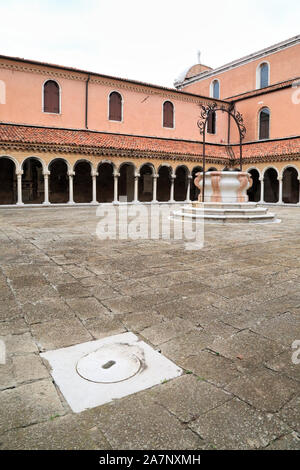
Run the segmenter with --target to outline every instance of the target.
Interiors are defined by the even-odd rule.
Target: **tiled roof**
[[[145,137],[80,130],[61,129],[57,128],[36,127],[8,124],[0,124],[0,143],[15,143],[30,144],[59,147],[63,150],[77,152],[82,152],[85,148],[85,153],[98,153],[97,150],[120,151],[129,151],[141,153],[153,153],[170,157],[175,156],[191,156],[198,157],[202,155],[202,147],[201,142]],[[211,157],[220,158],[229,158],[221,145],[209,145],[207,147],[207,155]]]
[[[0,124],[0,147],[12,147],[16,149],[33,148],[42,151],[49,151],[79,153],[98,155],[128,155],[134,157],[146,155],[152,158],[162,158],[178,160],[186,159],[201,160],[202,156],[202,146],[201,142],[181,140],[107,133],[84,130],[78,130],[29,126],[9,124]],[[255,161],[275,159],[283,159],[300,157],[300,137],[296,137],[247,143],[243,144],[243,160]],[[239,145],[233,145],[229,146],[225,145],[206,144],[206,154],[208,159],[222,160],[239,159]]]

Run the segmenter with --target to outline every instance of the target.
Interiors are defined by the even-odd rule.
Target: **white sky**
[[[299,34],[300,12],[300,2],[296,0],[184,0],[51,0],[0,0],[0,54],[20,57],[74,67],[100,73],[139,80],[172,87],[174,80],[183,70],[197,62],[197,50],[201,49],[201,62],[213,68],[273,44]]]

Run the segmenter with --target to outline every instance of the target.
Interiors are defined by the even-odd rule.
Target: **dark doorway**
[[[79,203],[90,203],[92,200],[92,186],[91,165],[87,162],[83,161],[76,164],[74,171],[75,171],[74,182],[74,202]]]
[[[278,202],[279,196],[279,186],[278,175],[276,170],[272,168],[269,168],[264,174],[264,201],[273,203]]]
[[[171,168],[166,166],[161,166],[158,173],[159,176],[157,182],[157,200],[161,202],[165,202],[170,200],[171,180]]]
[[[176,168],[176,176],[174,184],[174,197],[175,201],[184,201],[186,200],[187,192],[187,186],[188,182],[187,178],[188,176],[188,172],[187,168],[186,168],[182,166]]]
[[[153,199],[153,169],[151,165],[150,164],[146,164],[141,167],[138,188],[138,200],[142,202],[151,202]]]
[[[106,162],[99,165],[98,170],[98,175],[96,180],[97,182],[97,200],[100,202],[112,202],[114,199],[114,184],[113,165],[110,163]]]
[[[49,191],[49,199],[50,203],[67,203],[69,200],[69,186],[68,167],[66,162],[61,159],[57,159],[50,163],[49,168],[50,172]]]
[[[120,173],[119,180],[118,192],[120,201],[128,202],[132,202],[134,198],[134,179],[135,169],[133,165],[126,163],[121,166],[119,173]]]
[[[252,178],[253,183],[252,186],[247,192],[249,198],[249,202],[256,202],[260,201],[261,189],[261,183],[259,179],[259,172],[255,169],[251,169],[249,172]]]
[[[23,165],[22,188],[22,197],[23,203],[28,204],[42,204],[44,201],[44,180],[43,169],[42,165],[40,161],[34,158],[30,158],[25,161]]]
[[[10,158],[1,157],[0,160],[0,205],[11,204],[15,204],[17,200],[17,190],[15,170],[16,170],[14,162]]]
[[[192,176],[190,192],[190,197],[191,201],[197,201],[200,192],[198,188],[195,186],[194,181],[198,172],[202,172],[204,168],[200,167],[194,167],[192,171]]]
[[[283,202],[286,203],[295,204],[299,202],[299,189],[298,172],[293,167],[289,167],[284,170],[282,184],[283,182]]]

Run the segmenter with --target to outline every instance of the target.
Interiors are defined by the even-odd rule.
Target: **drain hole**
[[[103,369],[108,369],[112,367],[112,366],[116,364],[116,362],[112,360],[110,361],[109,361],[103,365],[102,366]]]

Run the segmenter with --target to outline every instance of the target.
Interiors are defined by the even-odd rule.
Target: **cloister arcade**
[[[32,156],[26,158],[20,163],[13,157],[4,155],[0,157],[0,205],[45,204],[90,204],[118,202],[186,202],[198,200],[199,190],[194,186],[193,181],[197,172],[202,172],[202,167],[198,165],[188,167],[184,164],[171,165],[166,162],[156,168],[151,162],[145,162],[138,165],[134,162],[127,161],[117,165],[113,162],[108,160],[101,161],[96,165],[87,159],[79,159],[73,164],[61,157],[53,158],[47,165],[40,157]],[[300,170],[295,166],[291,164],[279,170],[274,166],[269,165],[264,168],[251,167],[247,169],[253,180],[253,184],[248,193],[250,201],[262,203],[274,203],[299,204],[300,181]],[[208,170],[217,170],[214,166]]]

